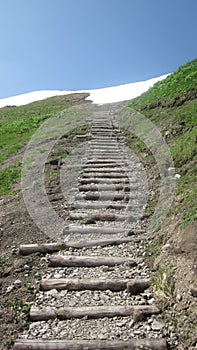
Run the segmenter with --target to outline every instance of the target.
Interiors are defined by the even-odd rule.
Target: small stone
[[[118,327],[122,327],[126,325],[127,323],[127,321],[123,320],[124,321],[117,322],[116,325]]]
[[[7,293],[11,292],[14,288],[14,285],[12,285],[8,287],[6,291],[6,293]]]
[[[164,326],[164,324],[155,320],[154,320],[151,326],[152,328],[152,330],[158,331],[162,329]]]
[[[55,289],[53,289],[48,291],[47,290],[46,295],[51,296],[56,296],[58,293],[59,292]]]
[[[31,269],[29,265],[25,264],[24,267],[25,270],[30,270]]]
[[[14,284],[17,285],[18,283],[18,285],[22,283],[23,282],[19,279],[18,279],[16,280],[15,280]]]
[[[62,278],[62,274],[58,273],[56,273],[55,275],[54,273],[54,278],[57,279],[61,279]]]
[[[176,299],[178,302],[182,300],[182,295],[178,294],[177,293]]]

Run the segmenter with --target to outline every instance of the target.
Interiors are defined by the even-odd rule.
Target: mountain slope
[[[177,176],[173,203],[170,212],[164,222],[154,234],[150,243],[146,248],[150,256],[149,261],[157,271],[158,276],[155,280],[154,292],[160,299],[166,319],[171,323],[174,332],[179,339],[179,345],[176,349],[194,349],[196,345],[196,311],[195,297],[197,293],[196,265],[197,249],[197,204],[196,200],[197,196],[197,107],[197,58],[178,69],[178,71],[156,84],[149,90],[129,103],[124,113],[127,118],[129,114],[138,112],[153,122],[159,129],[167,143],[173,159]],[[159,178],[152,155],[145,145],[137,137],[132,137],[127,134],[128,145],[139,156],[147,170],[151,171],[151,179],[154,191],[157,187]],[[150,214],[153,210],[152,205],[156,199],[156,192],[147,210]]]

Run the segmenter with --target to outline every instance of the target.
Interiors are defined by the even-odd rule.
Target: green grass
[[[16,107],[8,107],[0,109],[0,132],[1,136],[0,145],[0,163],[2,163],[8,155],[15,153],[29,140],[31,136],[39,126],[41,122],[45,120],[67,108],[78,103],[82,102],[83,98],[89,94],[72,94],[70,95],[60,96],[49,98],[45,100],[32,103],[24,106]]]
[[[197,98],[197,84],[196,86],[197,78],[197,59],[194,60],[179,68],[178,71],[170,75],[164,80],[157,83],[150,89],[139,97],[132,101],[132,106],[139,110],[154,108],[170,107],[182,105],[185,101]]]
[[[167,131],[169,135],[167,141],[175,165],[176,173],[182,175],[180,179],[176,181],[176,187],[175,196],[182,195],[184,200],[175,208],[171,208],[173,213],[181,213],[184,225],[187,222],[196,220],[196,202],[197,192],[196,185],[197,141],[197,59],[196,59],[179,68],[177,72],[169,76],[164,80],[155,84],[152,88],[137,98],[129,102],[128,106],[131,112],[136,110],[152,121],[159,129],[163,137]],[[140,140],[134,139],[131,143],[130,147],[134,149],[138,153],[142,152],[146,149]],[[151,157],[149,156],[144,161],[151,162]]]
[[[0,163],[2,167],[0,171],[0,195],[4,195],[12,192],[11,187],[14,183],[20,179],[21,173],[21,163],[15,160],[7,167],[3,165],[10,156],[17,155],[18,151],[23,148],[42,123],[45,120],[58,114],[70,107],[84,102],[85,97],[86,97],[90,94],[83,94],[71,94],[69,95],[52,97],[41,101],[36,102],[23,106],[17,107],[11,106],[0,108]],[[76,113],[70,112],[71,119],[76,118]],[[44,151],[41,147],[41,152]],[[52,120],[53,123],[57,122]]]
[[[21,163],[17,162],[5,168],[0,170],[0,185],[1,183],[0,192],[0,196],[7,194],[14,193],[14,192],[10,190],[10,187],[20,179],[21,175]]]

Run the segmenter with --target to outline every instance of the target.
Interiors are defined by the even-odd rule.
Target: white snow
[[[49,97],[74,93],[89,92],[90,96],[87,98],[98,104],[111,103],[129,100],[136,97],[140,95],[154,85],[158,81],[165,79],[169,74],[168,74],[144,81],[127,84],[117,86],[91,90],[68,91],[56,90],[44,90],[31,92],[19,95],[6,98],[0,99],[0,108],[5,106],[12,105],[18,106],[27,104],[35,101],[42,100]]]

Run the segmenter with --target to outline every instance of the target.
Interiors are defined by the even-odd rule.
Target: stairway
[[[148,235],[145,229],[139,226],[139,219],[144,207],[144,194],[142,185],[140,164],[128,152],[125,146],[123,137],[112,115],[107,111],[93,113],[91,124],[91,139],[88,143],[79,175],[77,193],[70,209],[70,223],[63,231],[64,241],[41,244],[21,245],[20,254],[32,254],[36,252],[47,254],[49,267],[48,272],[40,281],[40,289],[30,310],[29,315],[32,322],[29,329],[15,342],[13,349],[18,350],[49,350],[86,350],[167,349],[167,343],[159,331],[151,329],[151,323],[160,310],[154,301],[150,291],[151,281],[150,273],[144,261],[143,242],[147,240]]]

